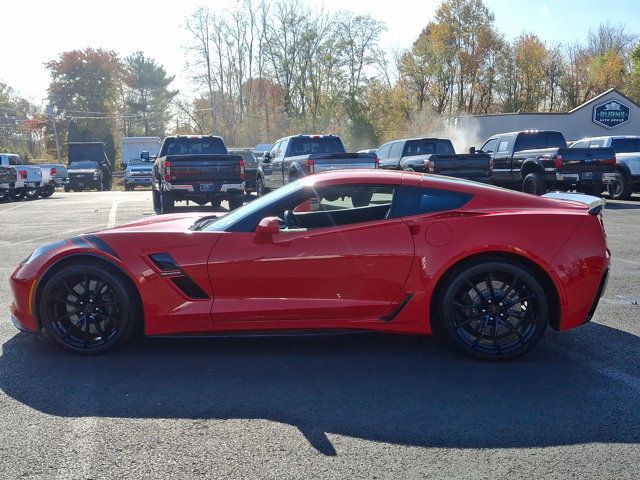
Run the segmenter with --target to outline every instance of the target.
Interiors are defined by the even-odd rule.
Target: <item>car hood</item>
[[[187,232],[192,225],[199,219],[205,217],[210,217],[210,218],[223,216],[226,212],[190,212],[164,215],[156,215],[127,223],[99,232],[107,235],[124,233],[143,232],[163,232],[170,233]]]

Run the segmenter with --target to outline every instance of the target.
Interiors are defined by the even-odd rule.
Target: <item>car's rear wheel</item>
[[[172,193],[170,192],[161,191],[159,194],[160,206],[159,213],[164,214],[173,212],[175,205],[175,200]]]
[[[51,197],[55,191],[55,187],[52,185],[47,185],[41,188],[39,193],[41,197],[46,198]]]
[[[256,193],[258,197],[265,195],[269,190],[265,187],[263,178],[262,177],[258,177],[256,181]]]
[[[234,195],[230,197],[228,201],[229,205],[229,211],[234,210],[242,206],[244,201],[243,195],[239,194],[238,195]]]
[[[24,188],[16,188],[18,189],[11,190],[9,195],[12,201],[17,201],[21,200],[24,196]]]
[[[623,171],[619,171],[618,176],[612,183],[608,185],[607,189],[609,194],[612,199],[619,200],[627,200],[631,198],[633,191],[633,184],[632,180],[628,174]]]
[[[10,194],[9,190],[0,190],[0,202],[4,202],[9,200],[10,198]]]
[[[70,192],[71,188],[69,186],[65,185],[63,188],[66,193]]]
[[[39,196],[39,188],[35,187],[29,187],[24,189],[24,197],[29,200],[33,200],[38,198]]]
[[[548,302],[542,285],[531,271],[523,266],[501,261],[490,261],[458,269],[448,278],[438,308],[439,318],[446,333],[455,346],[466,353],[483,360],[506,360],[522,355],[538,343],[545,331],[548,321]]]
[[[40,295],[38,314],[43,327],[48,337],[64,348],[75,353],[88,355],[102,353],[118,345],[133,333],[136,319],[135,295],[123,276],[110,269],[91,264],[84,264],[66,267],[54,274],[44,285]]]
[[[221,203],[221,199],[214,199],[210,201],[212,207],[220,207]]]
[[[526,175],[523,181],[522,186],[522,192],[538,195],[546,194],[547,188],[546,182],[544,177],[541,173],[537,172],[533,172]]]
[[[160,199],[158,190],[152,189],[152,202],[155,213],[159,213],[160,209]]]

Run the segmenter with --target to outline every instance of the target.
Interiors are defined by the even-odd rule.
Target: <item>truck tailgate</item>
[[[485,180],[491,176],[489,155],[483,154],[435,154],[429,156],[429,172],[437,174],[473,180]]]
[[[373,169],[377,168],[377,157],[373,154],[343,153],[338,154],[317,154],[309,156],[309,160],[313,161],[313,173],[317,173],[327,171],[345,169]]]
[[[0,166],[0,184],[7,183],[12,183],[16,182],[17,178],[16,170],[12,167],[4,166]]]
[[[170,164],[172,183],[180,184],[182,182],[190,184],[196,183],[219,182],[229,182],[233,181],[242,182],[241,165],[242,157],[237,155],[170,155],[165,158],[165,162]]]
[[[556,154],[562,157],[562,167],[559,168],[559,172],[563,173],[578,172],[614,172],[616,162],[615,151],[611,148],[559,148]]]

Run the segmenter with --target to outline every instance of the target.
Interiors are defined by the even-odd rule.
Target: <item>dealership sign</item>
[[[629,120],[630,112],[630,108],[626,105],[614,100],[594,106],[593,111],[593,122],[606,128],[611,129],[623,124]]]

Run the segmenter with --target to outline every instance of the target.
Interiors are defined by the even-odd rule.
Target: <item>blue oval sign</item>
[[[594,106],[593,111],[593,122],[608,129],[614,128],[625,123],[629,120],[630,112],[630,107],[615,100],[612,100],[607,102]]]

